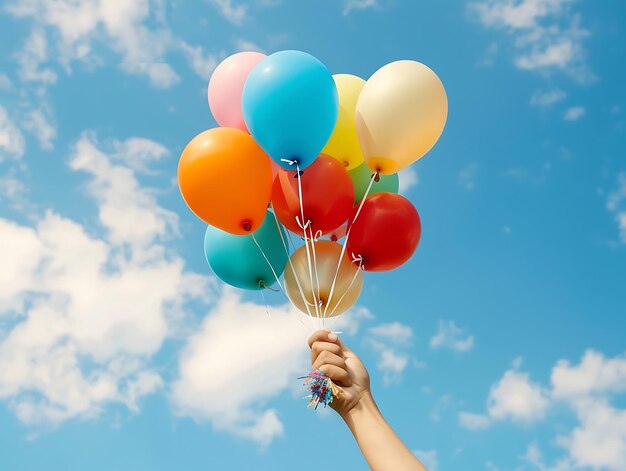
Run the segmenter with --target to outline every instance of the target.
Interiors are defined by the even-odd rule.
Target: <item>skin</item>
[[[369,373],[359,358],[334,334],[324,329],[313,334],[308,341],[311,351],[311,362],[314,370],[321,369],[339,388],[340,392],[331,403],[331,407],[339,414],[351,431],[367,462],[373,471],[428,471],[404,444],[387,422],[378,408],[371,393]]]

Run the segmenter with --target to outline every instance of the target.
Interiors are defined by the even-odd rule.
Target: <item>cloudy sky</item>
[[[622,0],[472,0],[462,1],[344,0],[311,2],[214,0],[191,2],[155,0],[5,0],[0,9],[0,468],[10,470],[320,469],[364,469],[364,463],[345,426],[332,413],[307,411],[297,379],[307,368],[306,337],[312,332],[277,293],[249,294],[226,289],[211,275],[202,255],[203,226],[184,206],[174,182],[178,157],[187,140],[215,124],[206,102],[206,83],[217,62],[235,51],[300,49],[319,57],[333,73],[351,73],[366,78],[382,65],[397,59],[417,59],[435,69],[447,88],[450,109],[447,127],[436,149],[401,176],[403,190],[422,214],[423,239],[414,259],[393,273],[367,274],[359,305],[341,321],[345,341],[360,354],[372,373],[374,394],[389,421],[430,470],[626,470],[626,283],[626,7]]]

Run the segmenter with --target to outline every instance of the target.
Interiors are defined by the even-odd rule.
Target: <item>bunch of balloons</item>
[[[189,208],[208,225],[204,243],[206,259],[217,276],[230,285],[249,290],[270,289],[275,282],[284,290],[293,305],[323,325],[324,319],[344,312],[355,303],[363,287],[363,271],[387,271],[405,263],[415,251],[421,235],[419,213],[407,198],[398,195],[398,172],[426,154],[439,139],[447,119],[447,96],[441,81],[431,69],[418,62],[406,60],[389,63],[374,73],[367,81],[349,74],[332,75],[318,59],[302,51],[286,50],[268,56],[255,52],[241,52],[229,57],[216,68],[207,87],[210,109],[221,127],[199,133],[185,147],[178,166],[178,181],[182,195]]]

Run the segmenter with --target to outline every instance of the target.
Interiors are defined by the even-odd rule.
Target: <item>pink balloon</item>
[[[228,57],[217,66],[210,79],[208,87],[208,101],[212,114],[220,126],[235,128],[248,132],[242,113],[241,101],[244,84],[250,72],[267,55],[256,52],[241,52]]]

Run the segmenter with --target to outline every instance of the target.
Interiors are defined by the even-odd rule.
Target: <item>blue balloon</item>
[[[272,212],[268,211],[262,224],[253,234],[245,235],[235,235],[209,225],[205,233],[204,250],[206,258],[215,275],[228,284],[239,288],[251,290],[259,290],[273,285],[276,279],[265,257],[254,241],[253,235],[279,278],[289,260],[282,240],[286,237],[281,225],[282,238]]]
[[[244,120],[251,134],[259,145],[273,160],[286,169],[295,170],[296,166],[282,160],[297,161],[299,167],[303,169],[312,163],[322,150],[334,130],[338,112],[338,98],[335,83],[329,71],[318,59],[302,51],[288,50],[270,55],[258,63],[251,72],[244,85],[242,100]]]

